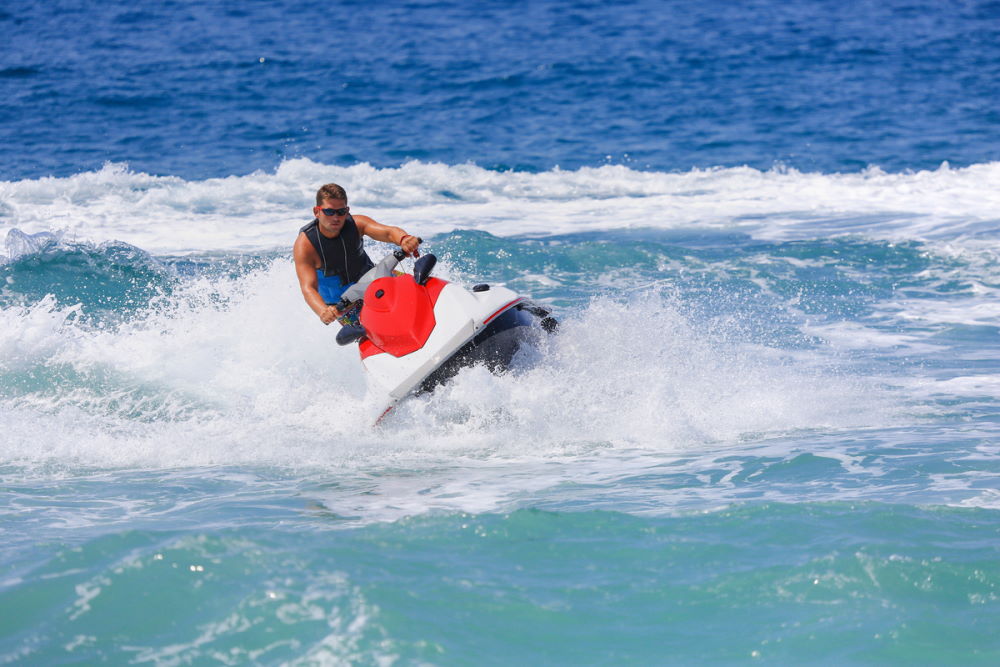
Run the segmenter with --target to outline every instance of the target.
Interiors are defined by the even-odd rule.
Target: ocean
[[[321,665],[998,664],[1000,651],[1000,5],[994,1],[619,2],[319,2],[304,0],[82,2],[6,0],[0,14],[0,338],[0,664]],[[554,310],[560,332],[521,352],[506,375],[470,367],[434,393],[408,399],[376,429],[378,408],[353,348],[340,348],[300,297],[290,250],[320,184],[345,186],[353,210],[420,236],[439,259],[436,275],[461,284],[501,283]],[[371,240],[375,260],[393,248]]]

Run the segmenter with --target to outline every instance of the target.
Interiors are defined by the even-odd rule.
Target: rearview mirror
[[[421,257],[415,262],[413,275],[415,280],[418,284],[423,285],[429,280],[431,273],[437,262],[436,256],[432,254],[426,254]]]

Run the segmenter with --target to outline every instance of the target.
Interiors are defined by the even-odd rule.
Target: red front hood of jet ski
[[[428,279],[425,285],[418,284],[411,275],[382,277],[372,282],[366,289],[360,321],[368,337],[360,346],[361,359],[383,352],[399,357],[409,354],[423,347],[435,326],[434,308],[441,291],[448,282],[435,278]]]

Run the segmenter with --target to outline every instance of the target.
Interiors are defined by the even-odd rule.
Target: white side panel
[[[502,287],[494,287],[487,291],[473,293],[449,282],[442,290],[435,305],[435,328],[422,348],[402,357],[394,357],[387,353],[376,354],[361,361],[372,379],[394,399],[398,400],[417,388],[424,379],[446,361],[484,326],[484,320],[518,297],[513,291]]]

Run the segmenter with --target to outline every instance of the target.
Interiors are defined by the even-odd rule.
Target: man
[[[329,324],[343,315],[335,306],[344,291],[375,265],[364,250],[362,237],[366,235],[373,239],[398,245],[410,256],[418,256],[419,239],[406,233],[403,229],[384,225],[367,216],[350,214],[345,190],[340,186],[332,183],[320,187],[316,194],[315,219],[301,229],[293,247],[293,254],[297,276],[304,299],[325,325]]]

